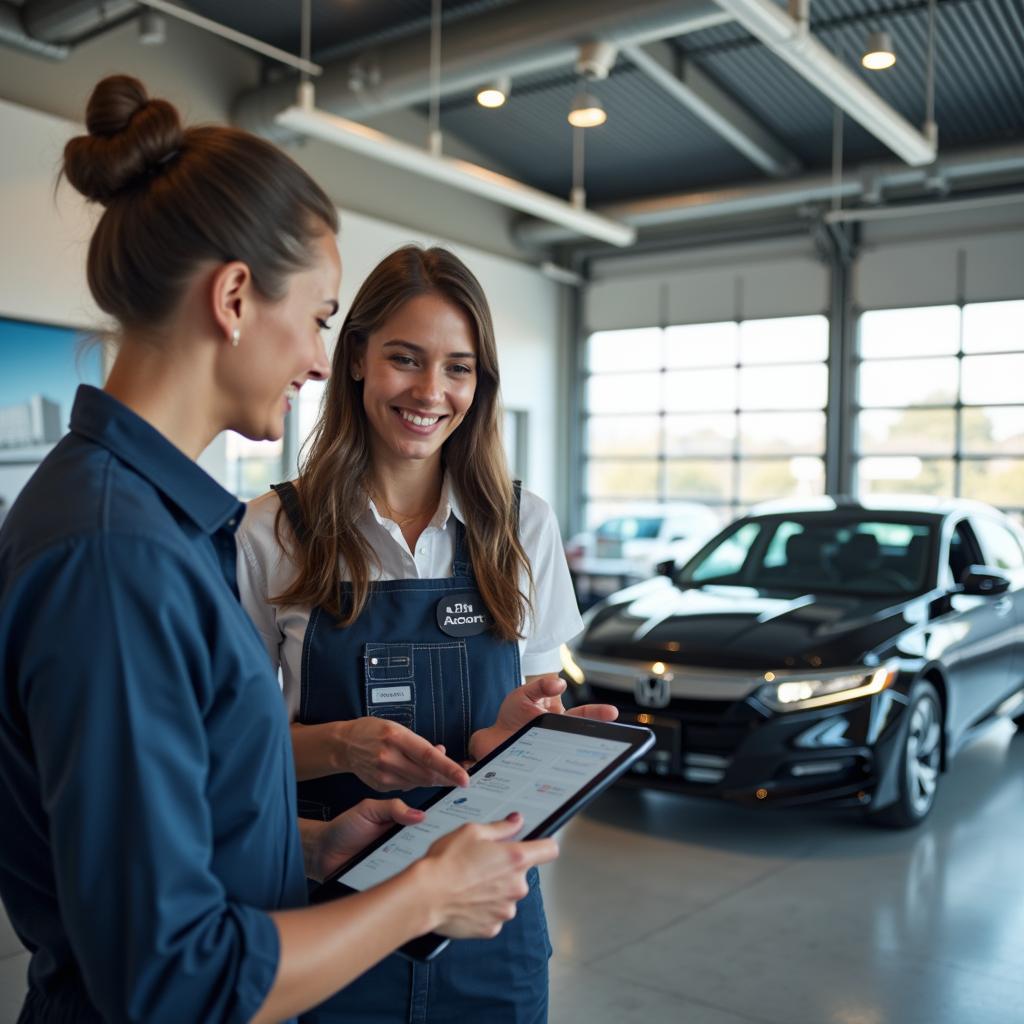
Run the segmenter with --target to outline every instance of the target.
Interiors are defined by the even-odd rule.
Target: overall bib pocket
[[[452,757],[461,758],[468,746],[472,714],[468,656],[465,639],[452,639],[437,643],[367,643],[364,648],[365,714],[390,719],[416,732],[434,744],[443,743]]]

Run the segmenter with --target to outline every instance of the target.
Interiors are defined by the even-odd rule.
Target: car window
[[[975,539],[965,519],[956,524],[954,532],[951,537],[948,558],[949,569],[954,583],[961,582],[969,567],[978,561],[980,557]]]
[[[695,582],[733,576],[740,572],[754,542],[760,531],[760,525],[756,523],[748,523],[741,527],[716,546],[687,573],[688,578]]]
[[[1024,567],[1024,553],[1014,534],[1007,528],[998,522],[982,517],[977,517],[972,520],[972,525],[983,549],[984,563],[998,569],[1015,570]]]
[[[929,523],[860,516],[844,510],[833,515],[812,514],[765,520],[760,537],[751,531],[758,523],[747,523],[739,532],[729,534],[683,569],[681,582],[717,582],[772,589],[883,595],[907,595],[920,592],[933,585],[930,578],[935,531]]]
[[[601,540],[617,540],[648,539],[657,537],[664,517],[635,517],[625,516],[606,521],[597,528],[596,535]]]

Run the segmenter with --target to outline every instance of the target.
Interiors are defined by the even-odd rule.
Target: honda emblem
[[[670,703],[671,695],[670,680],[662,676],[644,676],[636,679],[634,691],[637,703],[642,707],[661,708],[665,707]]]

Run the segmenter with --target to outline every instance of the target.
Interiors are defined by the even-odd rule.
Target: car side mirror
[[[670,578],[674,575],[676,564],[674,559],[670,559],[661,562],[656,565],[656,574]]]
[[[999,571],[983,565],[970,565],[962,577],[960,583],[960,592],[968,595],[979,596],[992,596],[1006,592],[1010,586],[1010,579],[1004,574]]]

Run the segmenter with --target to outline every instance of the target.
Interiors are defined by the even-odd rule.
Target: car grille
[[[731,762],[732,755],[750,730],[750,721],[736,720],[737,708],[745,706],[743,701],[729,701],[674,699],[664,708],[651,709],[638,705],[622,690],[591,683],[589,689],[593,702],[614,704],[620,709],[621,721],[646,725],[654,731],[657,739],[657,747],[647,759],[636,766],[635,774],[680,777],[688,783],[699,785],[713,785],[722,781]]]

